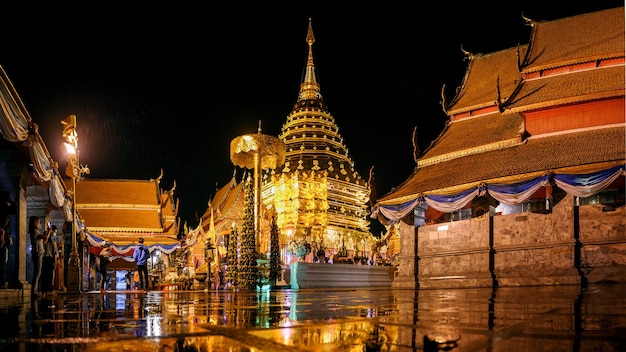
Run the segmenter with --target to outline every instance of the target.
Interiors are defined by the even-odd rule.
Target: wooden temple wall
[[[402,223],[400,230],[400,242],[399,265],[392,286],[398,288],[413,288],[491,287],[496,285],[501,287],[581,284],[607,282],[626,282],[626,207],[611,208],[600,205],[575,206],[575,198],[568,195],[556,204],[550,213],[544,214],[528,212],[504,215],[474,217],[470,219],[418,226],[413,226]]]

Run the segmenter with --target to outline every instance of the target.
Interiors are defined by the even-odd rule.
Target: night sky
[[[307,53],[306,36],[309,16],[315,33],[314,57],[323,96],[360,174],[366,180],[373,165],[378,195],[386,194],[410,176],[414,168],[412,134],[417,126],[419,146],[422,152],[441,131],[447,119],[440,105],[442,86],[449,101],[462,81],[467,64],[462,49],[475,54],[497,51],[527,43],[530,30],[521,15],[539,22],[625,5],[623,1],[573,1],[466,2],[460,6],[446,1],[415,10],[416,3],[394,6],[386,1],[382,7],[325,6],[312,2],[310,7],[289,5],[272,10],[269,6],[250,8],[241,3],[210,8],[203,4],[195,6],[152,6],[139,9],[109,7],[97,8],[63,8],[56,5],[27,5],[2,18],[4,33],[0,61],[41,133],[54,160],[59,162],[62,173],[66,162],[61,145],[61,120],[71,114],[77,115],[80,161],[92,170],[88,178],[143,179],[157,178],[163,169],[162,189],[169,190],[176,181],[175,196],[180,200],[182,221],[194,226],[218,188],[229,182],[235,169],[229,158],[230,141],[241,134],[256,133],[260,120],[264,134],[278,135],[297,98]]]

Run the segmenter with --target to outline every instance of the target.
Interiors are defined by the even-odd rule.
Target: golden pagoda
[[[368,211],[369,191],[368,181],[362,179],[356,170],[334,119],[323,100],[320,90],[313,58],[313,45],[315,41],[310,18],[307,35],[308,55],[305,69],[297,101],[282,128],[279,137],[286,145],[285,163],[281,167],[263,172],[261,186],[264,209],[276,216],[276,222],[281,231],[280,243],[286,247],[291,241],[304,239],[312,245],[314,252],[322,245],[328,256],[344,246],[353,255],[369,251],[373,237],[369,231]],[[269,251],[269,227],[265,226],[262,232],[260,243],[261,252]]]

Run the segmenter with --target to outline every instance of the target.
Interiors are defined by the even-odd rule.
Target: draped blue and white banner
[[[592,173],[584,174],[559,174],[554,176],[554,180],[558,187],[566,191],[567,193],[577,197],[585,198],[596,194],[603,190],[621,175],[624,175],[624,166],[617,167]]]
[[[180,244],[163,244],[157,243],[149,246],[149,251],[151,252],[156,249],[157,249],[166,254],[172,254],[176,249],[180,248]],[[118,253],[122,255],[132,256],[133,251],[136,245],[132,244],[126,245],[117,245],[114,243],[109,242],[110,247]],[[102,247],[107,241],[103,238],[89,232],[87,232],[86,240],[94,247]]]
[[[425,201],[428,205],[441,212],[448,213],[461,209],[469,202],[479,194],[479,190],[476,186],[476,188],[472,188],[454,195],[428,195],[424,197]]]
[[[486,188],[489,194],[494,198],[502,203],[510,205],[517,205],[525,202],[537,191],[541,188],[549,184],[550,176],[546,174],[546,176],[514,184],[488,184]]]
[[[525,202],[541,188],[547,186],[553,180],[557,186],[572,196],[584,198],[594,195],[602,191],[620,176],[626,176],[624,164],[613,168],[585,174],[561,174],[547,175],[515,183],[503,184],[486,184],[481,187],[473,187],[455,194],[441,195],[427,194],[401,204],[387,205],[378,205],[373,211],[371,217],[376,218],[379,213],[391,221],[396,221],[401,219],[412,211],[420,203],[425,201],[428,205],[439,211],[449,213],[461,209],[475,197],[487,192],[495,199],[504,204],[511,205],[517,205]]]
[[[402,204],[396,205],[392,205],[380,207],[378,209],[383,216],[388,219],[400,219],[412,212],[415,207],[421,202],[417,197],[416,199],[410,201]],[[372,216],[375,217],[378,213],[373,213]]]

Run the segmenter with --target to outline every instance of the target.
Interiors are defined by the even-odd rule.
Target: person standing
[[[54,272],[53,288],[58,291],[65,292],[64,281],[63,274],[64,276],[63,253],[63,248],[64,244],[63,241],[63,237],[58,231],[57,227],[55,225],[51,225],[54,231],[50,239],[55,242],[57,250],[57,260]]]
[[[144,245],[144,239],[139,237],[139,244],[135,248],[133,253],[133,257],[136,263],[138,274],[139,272],[140,290],[147,290],[149,281],[148,282],[148,277],[147,264],[149,256],[149,251],[148,247]]]
[[[32,296],[41,297],[40,286],[39,287],[41,274],[44,249],[44,243],[43,245],[44,237],[40,231],[40,218],[37,216],[31,216],[29,220],[29,232],[31,243],[31,254],[33,262],[34,272],[32,284]]]
[[[8,191],[1,191],[0,194],[0,289],[8,289],[8,283],[6,273],[6,269],[9,258],[9,246],[13,246],[13,241],[10,229],[9,215],[16,214],[16,204],[12,199]]]
[[[111,259],[110,256],[110,247],[108,243],[105,243],[98,257],[99,261],[98,265],[98,269],[101,275],[100,287],[101,293],[105,292],[107,280],[107,276],[108,264]]]
[[[54,295],[54,274],[58,260],[58,250],[57,245],[53,238],[56,234],[57,228],[55,225],[51,225],[47,231],[43,241],[44,247],[44,251],[42,263],[40,282],[41,291],[44,297],[46,297]]]

